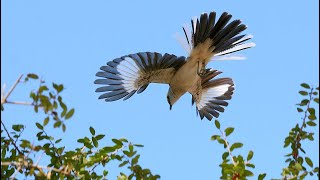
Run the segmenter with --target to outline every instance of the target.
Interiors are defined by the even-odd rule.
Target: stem
[[[235,161],[233,160],[233,156],[231,152],[229,144],[226,137],[224,133],[219,129],[220,132],[224,140],[227,147],[227,149],[229,153],[229,155],[234,165],[236,165]]]
[[[297,148],[297,154],[299,149],[298,147],[298,143],[299,144],[301,140],[301,136],[303,129],[306,125],[306,121],[308,110],[310,106],[310,104],[312,100],[313,87],[312,89],[311,87],[311,90],[309,94],[309,102],[307,103],[307,107],[304,113],[303,122],[299,130],[299,132],[296,138],[295,145]],[[296,163],[298,159],[298,155],[296,156],[293,155],[293,157],[295,160]]]
[[[27,105],[34,106],[34,104],[29,102],[17,102],[9,101],[5,101],[5,103],[10,104],[23,105]]]
[[[24,74],[21,74],[16,81],[9,91],[4,97],[5,98],[1,99],[1,104],[4,104],[7,100],[7,99],[13,91],[19,82],[23,75]]]
[[[18,154],[22,154],[23,156],[23,154],[19,149],[15,143],[15,142],[11,136],[10,135],[2,120],[1,119],[1,124],[2,124],[8,136],[16,150],[20,153]]]
[[[25,166],[28,168],[30,167],[38,169],[41,173],[41,170],[43,173],[42,169],[48,169],[50,171],[54,171],[58,173],[64,174],[65,175],[69,175],[69,173],[65,172],[64,173],[64,169],[59,169],[51,167],[41,166],[33,164],[29,164],[14,162],[1,162],[1,166],[9,166],[9,165],[18,167],[22,168],[20,167]]]

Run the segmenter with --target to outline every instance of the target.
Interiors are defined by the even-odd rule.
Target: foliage
[[[25,124],[16,124],[12,125],[12,130],[8,130],[1,119],[1,123],[4,130],[1,130],[1,179],[15,179],[20,174],[26,177],[30,176],[39,179],[106,179],[108,174],[107,166],[111,161],[119,161],[119,167],[125,167],[130,170],[130,174],[126,175],[121,172],[117,179],[139,179],[152,180],[159,179],[160,175],[153,175],[149,169],[142,168],[138,163],[140,156],[137,152],[136,148],[143,147],[142,145],[132,143],[125,139],[112,139],[112,145],[109,146],[99,147],[100,142],[104,141],[105,134],[97,134],[94,128],[90,126],[89,130],[91,135],[78,139],[79,146],[72,150],[66,150],[66,146],[61,144],[62,139],[57,139],[46,131],[48,123],[53,120],[53,128],[61,128],[63,132],[66,131],[66,123],[74,114],[74,109],[68,109],[66,104],[64,103],[60,94],[64,89],[62,84],[53,83],[52,88],[47,86],[45,82],[40,79],[40,84],[37,90],[30,93],[31,103],[27,102],[16,102],[8,101],[8,98],[18,83],[26,82],[30,79],[39,80],[37,74],[28,74],[22,82],[22,75],[7,94],[2,93],[1,103],[2,111],[5,109],[4,104],[18,104],[32,106],[35,113],[43,112],[45,116],[42,122],[35,122],[38,132],[34,133],[37,138],[37,142],[31,142],[30,139],[23,139],[23,133],[26,128]],[[49,159],[48,165],[39,165],[40,160],[44,158]],[[100,167],[101,171],[96,171],[96,167]]]
[[[286,179],[303,179],[308,175],[312,176],[316,173],[319,178],[319,167],[314,167],[312,160],[307,156],[306,151],[302,146],[302,142],[307,141],[314,141],[314,132],[309,131],[317,125],[316,119],[317,121],[316,111],[314,107],[312,107],[313,103],[319,103],[319,98],[318,94],[319,92],[319,88],[313,88],[309,85],[305,83],[302,83],[303,90],[299,91],[303,99],[297,106],[297,111],[302,114],[302,122],[300,126],[298,122],[293,128],[292,128],[288,135],[285,139],[284,144],[284,148],[291,148],[290,153],[286,155],[287,159],[285,161],[289,165],[283,169],[282,176]]]
[[[111,139],[112,144],[108,146],[99,147],[106,142],[104,134],[98,134],[92,126],[87,129],[90,135],[78,139],[78,147],[70,149],[71,148],[61,144],[62,139],[58,139],[52,135],[48,134],[47,130],[49,122],[52,122],[54,129],[60,128],[64,133],[67,129],[66,123],[72,118],[75,112],[73,108],[68,108],[60,93],[64,90],[64,85],[53,83],[50,87],[35,74],[29,74],[22,80],[22,74],[7,94],[1,93],[1,112],[5,109],[5,104],[27,105],[33,107],[34,112],[44,116],[43,121],[34,123],[38,131],[34,133],[37,139],[37,142],[24,138],[23,133],[26,128],[25,124],[14,124],[9,130],[5,125],[1,118],[1,179],[15,179],[19,176],[32,177],[38,179],[107,179],[109,163],[115,161],[119,163],[118,167],[126,170],[129,174],[121,172],[118,177],[118,180],[138,179],[149,180],[155,180],[160,178],[160,175],[155,175],[148,169],[142,168],[139,164],[139,156],[136,149],[144,145],[134,144],[124,138],[118,139],[115,138]],[[286,159],[287,167],[283,168],[282,175],[282,180],[297,179],[303,179],[308,176],[319,175],[319,167],[315,167],[311,158],[307,156],[306,150],[303,146],[303,141],[313,141],[315,133],[311,131],[317,124],[317,115],[314,103],[319,103],[319,88],[314,88],[304,82],[301,86],[304,89],[298,92],[304,98],[297,106],[297,110],[302,116],[302,120],[301,124],[297,123],[290,131],[284,142],[284,148],[290,149],[290,153],[286,155]],[[227,138],[234,133],[235,127],[222,128],[219,121],[215,120],[215,125],[219,132],[211,137],[211,140],[215,141],[224,146],[225,151],[222,155],[222,162],[220,163],[221,173],[220,179],[233,180],[242,180],[254,176],[253,169],[256,167],[252,161],[254,155],[254,151],[249,151],[245,156],[241,155],[235,155],[235,150],[243,148],[242,142],[229,143]],[[18,84],[27,82],[31,79],[36,80],[40,82],[37,90],[30,93],[31,102],[25,102],[9,101],[8,98]],[[46,165],[39,165],[40,160],[44,158],[48,159]],[[266,173],[257,175],[258,180],[262,180],[266,177]]]
[[[307,140],[314,141],[314,132],[304,130],[308,127],[311,128],[317,125],[316,121],[317,119],[316,112],[315,108],[311,106],[313,102],[319,104],[319,99],[318,95],[319,91],[319,88],[313,88],[309,85],[305,83],[300,84],[304,89],[298,92],[304,98],[297,106],[297,111],[303,114],[303,119],[302,125],[296,124],[294,128],[290,130],[288,137],[285,138],[284,147],[285,148],[291,147],[291,152],[285,156],[289,158],[284,161],[288,164],[288,167],[284,168],[282,174],[282,179],[286,180],[291,179],[304,179],[308,175],[313,176],[316,172],[319,178],[319,167],[314,167],[312,160],[306,155],[306,151],[302,147],[302,142]],[[234,143],[230,146],[229,142],[227,141],[227,137],[233,133],[234,129],[233,127],[229,127],[223,130],[221,128],[220,122],[217,120],[215,120],[215,124],[216,128],[220,131],[220,135],[213,135],[210,140],[216,141],[224,146],[225,151],[222,155],[222,163],[220,164],[221,170],[221,175],[220,179],[236,180],[237,179],[241,180],[254,175],[249,169],[255,168],[254,164],[250,162],[253,156],[253,151],[249,151],[246,160],[242,155],[234,156],[232,154],[234,149],[240,148],[244,145],[239,142]],[[263,173],[264,174],[259,174],[258,179],[261,180],[265,178],[267,174]],[[305,167],[307,163],[309,167]]]
[[[249,151],[246,158],[240,155],[236,156],[233,155],[234,150],[243,147],[243,144],[239,142],[234,143],[230,145],[227,139],[227,137],[231,135],[234,131],[234,127],[229,127],[223,130],[221,128],[220,122],[217,120],[215,120],[215,124],[216,128],[220,131],[220,135],[213,135],[210,140],[216,141],[224,147],[225,151],[222,155],[222,162],[219,166],[221,167],[221,175],[220,179],[233,180],[240,180],[247,179],[247,177],[251,177],[254,176],[254,175],[251,169],[255,169],[255,165],[250,161],[253,157],[254,153],[253,151]],[[261,180],[267,175],[265,174],[260,174],[258,178],[260,180]]]

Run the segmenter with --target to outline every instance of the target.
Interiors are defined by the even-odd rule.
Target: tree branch
[[[1,119],[1,124],[2,124],[9,138],[12,142],[12,143],[15,148],[19,153],[20,154],[22,154],[23,156],[23,154],[19,149],[15,143],[15,142],[11,136],[10,135],[2,120]]]
[[[51,167],[37,165],[33,164],[28,164],[27,162],[21,163],[17,162],[13,161],[15,162],[1,162],[1,166],[14,166],[20,168],[18,167],[22,167],[24,166],[28,168],[35,168],[39,170],[39,171],[45,175],[46,175],[43,171],[43,169],[47,169],[49,171],[54,171],[58,173],[64,174],[65,175],[69,175],[69,173],[65,172],[64,169],[59,169]]]
[[[220,128],[219,130],[224,140],[227,147],[227,149],[229,153],[229,155],[234,165],[236,165],[235,161],[233,160],[233,156],[231,152],[229,144],[225,135]]]
[[[21,74],[16,81],[9,91],[4,97],[5,98],[1,99],[1,104],[2,104],[6,103],[7,99],[13,91],[17,85],[20,81],[21,77],[22,79],[23,74]]]

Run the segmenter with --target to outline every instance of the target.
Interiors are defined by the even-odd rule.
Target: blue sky
[[[99,95],[93,91],[98,87],[92,83],[96,79],[95,74],[107,61],[127,54],[145,51],[153,51],[187,56],[186,52],[174,38],[176,32],[182,33],[182,25],[190,22],[191,18],[205,12],[215,11],[219,14],[226,11],[232,14],[234,19],[241,19],[249,28],[244,32],[252,34],[257,47],[240,52],[249,59],[242,61],[229,61],[211,62],[208,67],[224,71],[219,77],[232,77],[236,85],[235,93],[226,110],[219,118],[223,127],[231,126],[235,127],[235,133],[228,139],[232,142],[239,141],[244,143],[242,150],[236,152],[245,156],[250,149],[256,152],[252,161],[257,167],[254,171],[257,175],[263,172],[268,174],[267,179],[279,177],[285,160],[284,155],[290,151],[283,149],[283,142],[289,131],[301,118],[296,111],[295,104],[301,100],[298,94],[300,83],[306,82],[315,86],[319,85],[319,1],[313,1],[192,1],[176,2],[164,0],[160,1],[16,1],[3,0],[1,4],[1,31],[1,84],[11,85],[21,73],[37,73],[48,82],[64,83],[66,89],[63,94],[70,107],[75,107],[76,111],[74,118],[67,123],[67,132],[54,131],[64,138],[63,143],[75,147],[77,139],[89,134],[88,126],[94,126],[97,133],[106,133],[106,139],[125,137],[133,142],[146,145],[140,152],[142,156],[140,160],[142,165],[161,175],[163,179],[218,179],[220,172],[218,165],[221,161],[222,147],[209,139],[212,135],[218,133],[213,122],[202,121],[196,116],[195,107],[191,107],[191,95],[184,95],[170,112],[166,97],[168,86],[155,84],[149,86],[145,92],[134,96],[127,101],[120,101],[109,103],[97,99]],[[5,112],[0,114],[3,121],[9,125],[13,123],[27,123],[26,137],[31,135],[34,129],[33,124],[41,118],[30,112],[30,107],[19,107],[8,105]],[[318,134],[314,143],[305,143],[305,149],[314,161],[319,158]],[[33,88],[31,85],[20,85],[9,99],[23,101],[29,94],[23,90]],[[110,168],[110,179],[114,179],[119,173],[117,168]]]

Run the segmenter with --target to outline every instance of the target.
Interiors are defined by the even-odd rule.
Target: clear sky
[[[98,86],[93,84],[96,71],[108,61],[121,56],[142,51],[155,51],[161,53],[172,53],[179,56],[187,54],[174,37],[175,32],[182,34],[182,25],[190,22],[191,18],[205,12],[216,11],[219,15],[225,11],[231,13],[234,19],[241,19],[249,28],[244,32],[252,34],[257,47],[240,52],[248,58],[244,61],[226,61],[212,62],[207,66],[225,72],[219,77],[232,77],[236,85],[235,93],[226,110],[219,118],[223,127],[231,126],[235,127],[235,133],[228,139],[232,142],[239,141],[244,143],[244,147],[238,152],[245,156],[250,149],[256,152],[252,161],[256,166],[255,175],[264,172],[268,174],[267,179],[280,177],[286,154],[290,151],[283,149],[283,142],[289,131],[301,119],[294,106],[301,98],[298,94],[300,83],[306,82],[315,86],[319,85],[319,1],[280,1],[276,0],[262,1],[183,1],[179,2],[166,0],[160,1],[59,1],[19,1],[3,0],[1,4],[1,84],[11,85],[21,73],[37,73],[48,82],[64,83],[66,89],[63,94],[70,107],[75,107],[76,111],[73,119],[67,122],[67,133],[56,130],[70,149],[77,145],[76,140],[81,137],[90,135],[88,127],[93,125],[98,133],[106,133],[106,139],[125,137],[133,142],[145,145],[140,151],[142,165],[161,175],[162,179],[218,179],[220,172],[218,165],[221,161],[222,146],[210,140],[211,135],[218,133],[213,122],[205,121],[196,116],[195,106],[191,107],[191,95],[184,95],[170,112],[166,97],[168,85],[152,84],[146,91],[127,100],[108,103],[97,99],[99,95],[94,91]],[[35,119],[42,119],[30,112],[30,107],[19,107],[8,105],[1,117],[8,126],[13,123],[27,123],[26,136],[30,135],[34,130]],[[305,144],[305,149],[313,160],[319,159],[319,133],[314,142]],[[23,90],[33,87],[29,85],[20,85],[9,100],[24,100],[30,95]],[[117,168],[110,168],[109,178],[114,180],[118,173]]]

